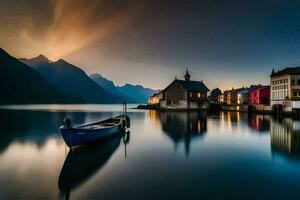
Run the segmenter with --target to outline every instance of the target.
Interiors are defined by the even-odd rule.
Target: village
[[[139,106],[139,108],[162,110],[220,110],[246,112],[252,113],[273,114],[299,116],[300,112],[300,67],[290,67],[275,72],[274,68],[270,74],[270,85],[264,85],[258,84],[240,88],[233,88],[222,92],[220,89],[216,88],[210,91],[203,81],[199,81],[191,80],[191,75],[187,69],[183,80],[177,79],[177,78],[164,89],[152,95],[148,100],[148,104]]]

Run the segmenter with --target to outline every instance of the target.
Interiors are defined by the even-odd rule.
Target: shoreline
[[[284,117],[289,117],[296,118],[300,119],[300,110],[284,111],[277,112],[277,113],[272,110],[251,110],[251,111],[244,109],[229,109],[223,108],[221,105],[217,110],[216,108],[212,109],[178,109],[174,108],[166,109],[162,109],[156,106],[143,105],[139,105],[135,108],[131,108],[133,109],[148,110],[156,110],[162,112],[207,112],[211,113],[220,111],[231,112],[235,112],[252,114],[271,115],[275,116]]]

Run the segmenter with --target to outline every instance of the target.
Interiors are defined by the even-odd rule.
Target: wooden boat
[[[64,125],[60,127],[60,131],[65,142],[70,148],[84,145],[103,139],[114,136],[115,135],[120,133],[127,128],[129,128],[130,124],[129,117],[123,114],[106,120],[87,124],[75,126],[72,126],[71,123],[70,119],[65,119],[65,123]]]

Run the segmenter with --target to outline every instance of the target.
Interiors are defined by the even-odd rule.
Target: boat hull
[[[64,128],[63,125],[60,129],[60,131],[65,142],[69,147],[73,147],[80,146],[97,141],[103,139],[113,136],[120,133],[121,129],[119,125],[114,125],[116,126],[106,128],[98,129],[94,129],[74,128]]]

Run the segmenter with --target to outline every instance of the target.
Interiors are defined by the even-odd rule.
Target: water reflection
[[[35,143],[39,147],[43,146],[48,138],[57,134],[57,123],[62,120],[65,116],[64,114],[58,113],[35,112],[25,111],[17,111],[19,112],[8,110],[2,110],[0,113],[1,126],[0,127],[0,134],[1,138],[0,151],[1,152],[13,141],[23,142],[27,141],[31,141]],[[84,114],[78,116],[79,121],[84,118]]]
[[[61,197],[64,199],[69,199],[71,191],[82,184],[82,183],[86,181],[91,177],[104,166],[109,159],[115,151],[120,145],[121,137],[117,137],[92,145],[83,148],[73,152],[69,152],[66,158],[60,173],[58,183],[59,190],[61,191]]]
[[[56,199],[59,193],[61,198],[84,199],[152,199],[154,194],[158,199],[207,199],[212,198],[221,199],[249,199],[282,199],[292,197],[298,198],[299,182],[300,178],[299,169],[299,162],[288,162],[291,160],[300,160],[300,120],[284,119],[275,119],[270,116],[250,115],[246,113],[228,112],[221,112],[208,114],[195,112],[167,112],[147,111],[139,113],[133,111],[129,113],[131,120],[131,135],[121,138],[116,138],[74,153],[68,153],[57,129],[65,116],[71,117],[74,123],[85,123],[109,117],[118,114],[107,107],[105,112],[74,112],[18,111],[0,110],[1,123],[0,130],[1,139],[0,144],[0,199]],[[183,147],[188,158],[179,154],[174,155],[172,144],[178,149]],[[274,157],[280,157],[280,162],[274,162]],[[129,142],[130,148],[126,149]]]
[[[260,133],[264,132],[268,132],[270,129],[270,125],[272,116],[268,115],[252,115],[248,117],[248,126],[254,130]]]
[[[87,121],[92,121],[96,119],[100,119],[112,116],[114,113],[94,113],[88,114],[84,112],[56,112],[34,111],[18,110],[20,111],[12,110],[0,110],[0,118],[1,122],[0,131],[1,140],[0,147],[0,153],[8,147],[8,145],[14,141],[17,141],[23,143],[28,142],[32,142],[40,148],[45,144],[48,138],[55,137],[60,137],[58,129],[62,122],[65,117],[71,118],[74,124],[81,124]]]
[[[272,152],[276,154],[276,153],[280,153],[294,159],[300,159],[300,121],[298,120],[294,120],[290,118],[284,118],[282,119],[272,119],[271,127],[270,132],[270,136]]]
[[[207,118],[206,113],[194,112],[161,112],[152,111],[149,116],[156,119],[153,120],[155,122],[159,120],[163,131],[175,144],[175,151],[176,151],[178,143],[184,141],[186,155],[188,155],[190,151],[191,140],[203,137],[207,129]]]

